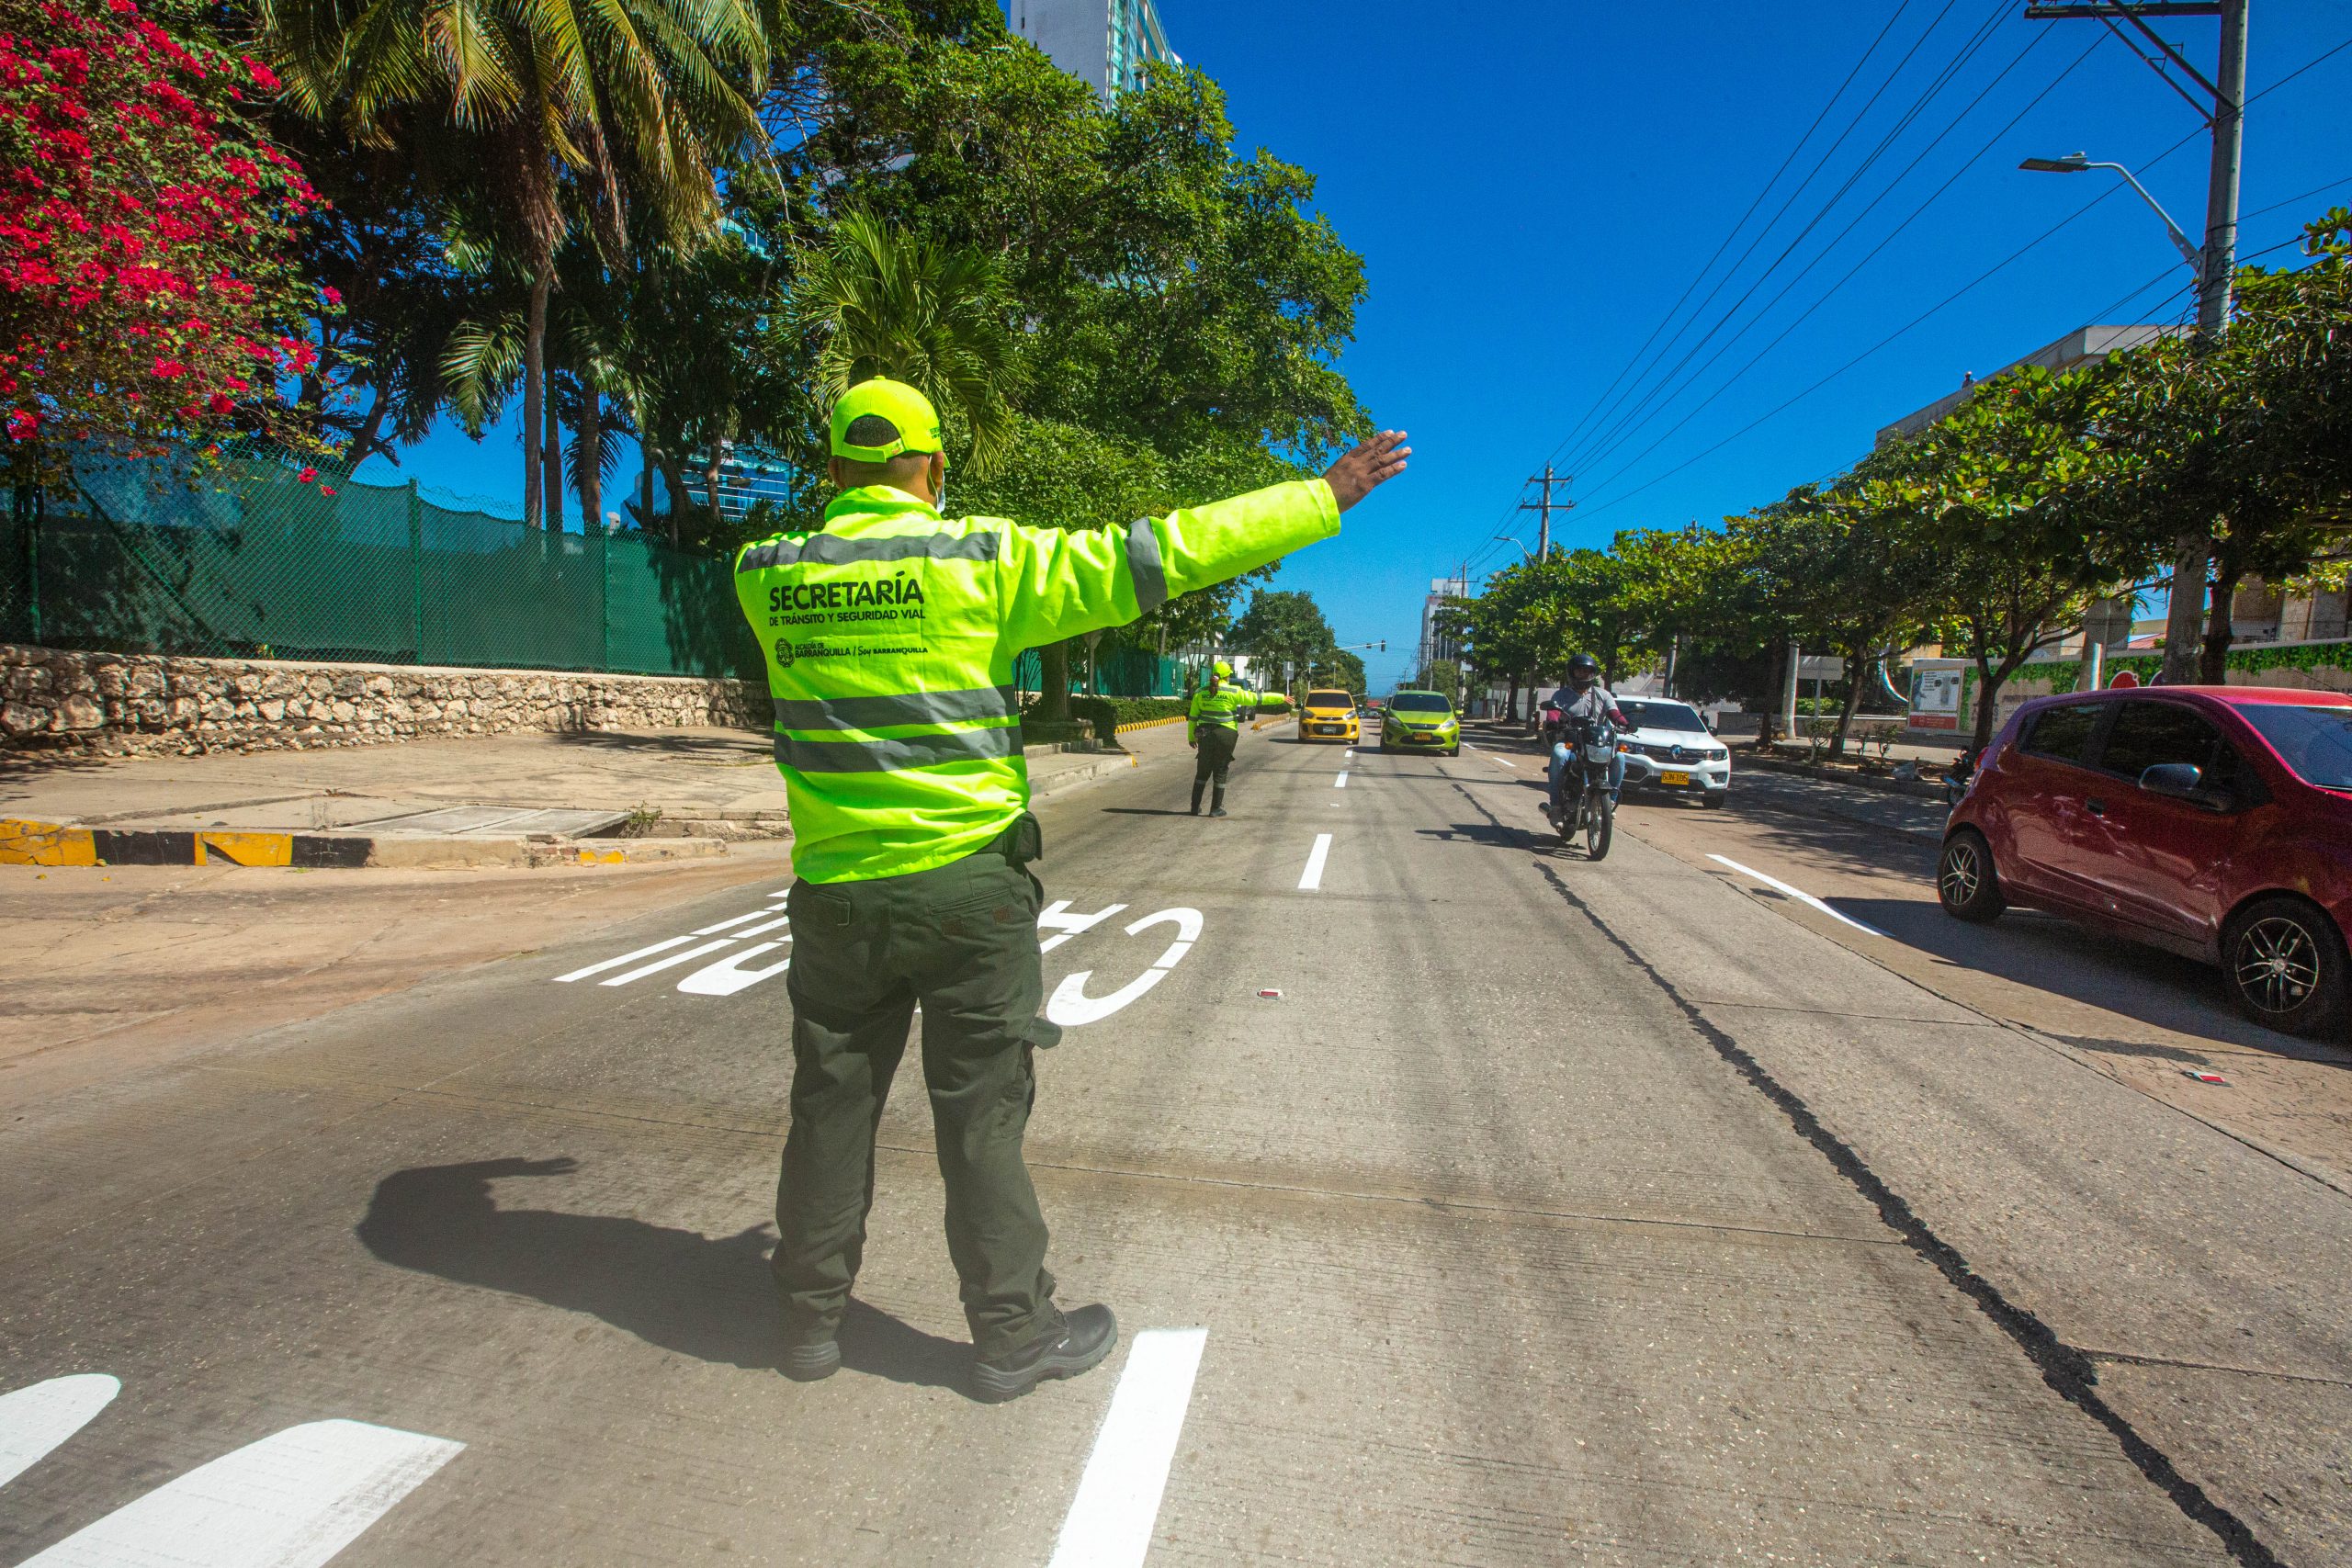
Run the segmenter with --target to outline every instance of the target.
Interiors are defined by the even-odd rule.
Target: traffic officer
[[[1220,818],[1227,816],[1224,804],[1228,768],[1238,745],[1238,727],[1242,711],[1255,704],[1250,693],[1225,683],[1233,678],[1233,668],[1221,659],[1212,664],[1209,680],[1193,695],[1187,719],[1188,742],[1196,751],[1196,768],[1192,795],[1191,814],[1199,816],[1204,789],[1215,781],[1210,816]]]
[[[974,1344],[976,1393],[1002,1399],[1097,1365],[1116,1340],[1114,1314],[1100,1304],[1061,1312],[1045,1262],[1047,1234],[1021,1150],[1035,1086],[1031,1052],[1059,1035],[1038,1013],[1043,994],[1036,922],[1043,890],[1028,868],[1043,852],[1029,801],[1012,663],[1023,649],[1131,621],[1172,596],[1236,576],[1337,532],[1340,513],[1406,466],[1401,433],[1378,434],[1313,479],[1112,528],[1074,533],[940,513],[946,471],[937,413],[913,387],[878,378],[852,387],[831,409],[829,475],[838,491],[817,534],[779,536],[748,547],[736,558],[737,596],[765,653],[777,761],[788,792],[796,881],[788,896],[795,1071],[779,1185],[774,1270],[782,1293],[785,1373],[806,1382],[838,1367],[837,1330],[860,1264],[874,1183],[876,1130],[919,1002],[947,1239]]]

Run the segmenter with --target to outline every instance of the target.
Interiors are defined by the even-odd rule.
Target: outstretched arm
[[[1140,518],[1123,528],[1070,533],[1015,525],[1007,528],[1000,568],[1004,587],[1004,639],[1010,647],[1031,647],[1130,621],[1178,594],[1228,580],[1338,532],[1340,514],[1402,469],[1409,453],[1401,432],[1382,432],[1345,454],[1319,479],[1284,484],[1157,518]]]

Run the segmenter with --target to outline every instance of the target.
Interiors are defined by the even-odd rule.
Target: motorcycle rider
[[[1563,819],[1562,781],[1575,761],[1575,746],[1604,719],[1621,730],[1631,728],[1602,681],[1600,661],[1589,653],[1578,653],[1570,659],[1566,683],[1556,689],[1548,701],[1561,715],[1560,734],[1553,748],[1549,772],[1550,815],[1555,823]],[[1610,797],[1613,807],[1622,788],[1625,769],[1624,754],[1612,752],[1608,773]]]

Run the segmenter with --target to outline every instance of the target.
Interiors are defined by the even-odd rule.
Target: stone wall
[[[504,670],[209,659],[82,652],[0,643],[0,748],[72,748],[108,753],[255,750],[385,743],[422,738],[528,731],[578,731],[710,726],[767,730],[767,695],[735,680]]]

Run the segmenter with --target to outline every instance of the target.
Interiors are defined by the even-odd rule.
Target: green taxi
[[[1458,757],[1460,750],[1460,722],[1450,699],[1441,692],[1402,689],[1390,697],[1382,722],[1381,748],[1385,751],[1428,750]]]

